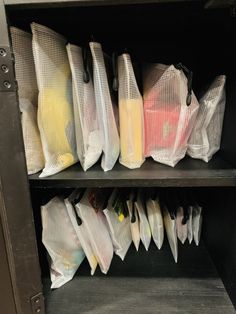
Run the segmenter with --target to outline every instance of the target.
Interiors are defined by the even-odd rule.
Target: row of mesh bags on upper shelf
[[[45,177],[56,173],[79,161],[85,171],[96,163],[102,154],[102,167],[104,171],[112,169],[120,154],[120,163],[129,168],[136,168],[141,166],[146,157],[150,156],[156,161],[173,166],[188,153],[192,157],[208,161],[220,147],[221,135],[225,104],[225,75],[217,76],[200,100],[200,106],[192,90],[192,72],[181,64],[175,65],[152,64],[144,66],[143,77],[143,98],[139,90],[130,56],[126,53],[119,56],[116,62],[103,53],[101,45],[96,42],[90,42],[89,47],[81,49],[80,47],[66,43],[66,39],[47,27],[32,22],[31,27],[33,36],[12,26],[11,30],[12,42],[15,59],[16,76],[19,88],[19,99],[28,172],[30,174],[43,170],[40,176]],[[118,89],[118,107],[114,90]]]
[[[138,252],[141,241],[147,252],[152,238],[158,249],[161,249],[164,239],[164,228],[176,263],[178,258],[178,239],[184,244],[187,238],[190,244],[194,241],[198,246],[200,239],[202,220],[202,208],[196,201],[195,197],[182,191],[163,191],[159,194],[157,190],[125,189],[101,189],[76,189],[68,197],[57,196],[41,207],[42,224],[43,228],[42,235],[42,241],[47,250],[51,260],[50,264],[52,288],[57,288],[71,280],[82,262],[86,257],[91,269],[91,275],[93,275],[98,265],[104,274],[108,272],[114,253],[123,261],[132,242]]]

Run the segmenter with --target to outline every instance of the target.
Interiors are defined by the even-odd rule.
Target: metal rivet
[[[35,303],[39,303],[40,301],[38,297],[36,300],[35,298]]]
[[[0,49],[0,56],[5,57],[6,56],[6,52],[5,49],[1,48]]]
[[[11,85],[9,81],[4,81],[3,86],[4,84],[4,87],[8,89],[11,88]]]
[[[41,308],[38,308],[36,311],[36,313],[40,313],[41,312]]]
[[[2,65],[1,68],[4,73],[8,73],[9,69],[6,65]]]

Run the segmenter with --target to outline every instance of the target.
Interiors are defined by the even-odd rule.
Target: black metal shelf
[[[65,170],[55,175],[45,178],[39,178],[39,174],[29,176],[29,180],[32,187],[41,188],[88,187],[149,187],[153,186],[160,187],[174,187],[178,186],[182,187],[213,186],[236,186],[236,170],[219,156],[215,156],[208,164],[199,160],[195,160],[187,157],[181,161],[179,163],[175,168],[173,168],[157,163],[150,159],[146,160],[141,168],[132,170],[126,168],[118,163],[115,166],[110,172],[103,172],[103,171],[98,163],[86,172],[84,172],[79,164],[76,164]]]

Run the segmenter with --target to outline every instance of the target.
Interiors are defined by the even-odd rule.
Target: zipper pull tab
[[[87,47],[83,47],[82,50],[83,67],[83,79],[84,83],[89,83],[90,79],[90,77],[88,69],[88,49]]]
[[[116,52],[113,52],[112,57],[112,62],[113,78],[113,90],[117,92],[119,87],[118,74],[118,64],[117,60],[118,56]]]
[[[193,76],[193,72],[191,71],[185,66],[181,63],[177,63],[179,64],[174,65],[176,69],[181,70],[184,72],[187,78],[188,83],[187,84],[188,93],[187,96],[186,100],[186,104],[188,107],[191,103],[192,97],[192,84]]]

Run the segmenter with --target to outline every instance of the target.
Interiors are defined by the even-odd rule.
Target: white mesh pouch
[[[187,222],[188,238],[189,244],[191,244],[193,239],[193,222],[192,218],[193,212],[193,206],[189,206],[188,210],[189,214],[188,220]]]
[[[115,189],[112,193],[112,194],[108,202],[108,204],[107,208],[103,211],[106,217],[108,224],[112,240],[115,253],[123,260],[124,260],[126,254],[132,242],[132,237],[130,227],[129,217],[123,217],[121,221],[121,219],[119,219],[118,215],[115,211],[113,206],[114,206],[113,202],[117,194],[117,189]]]
[[[72,224],[80,242],[86,256],[91,269],[91,275],[94,275],[95,272],[98,264],[97,260],[93,251],[93,250],[87,228],[82,222],[82,224],[78,224],[76,217],[75,210],[76,210],[71,203],[68,198],[66,199],[65,200],[65,204]]]
[[[193,209],[193,218],[192,216],[193,224],[193,236],[195,244],[198,246],[200,241],[202,225],[202,207],[199,206],[199,205],[195,205]]]
[[[41,206],[41,213],[43,230],[42,233],[42,241],[47,250],[51,260],[51,264],[50,269],[52,285],[51,286],[52,289],[61,287],[64,284],[71,280],[82,262],[85,256],[79,240],[69,217],[63,200],[55,196],[50,202],[43,206]]]
[[[60,35],[46,27],[32,22],[31,27],[33,35],[33,50],[39,94],[38,122],[43,148],[45,159],[45,167],[39,177],[45,177],[56,173],[68,167],[77,161],[75,136],[74,131],[74,122],[73,113],[72,94],[71,75],[66,48],[66,40]]]
[[[132,169],[140,167],[144,161],[144,130],[143,107],[143,100],[138,88],[130,56],[129,54],[123,54],[118,57],[118,70],[119,92],[119,113],[120,135],[121,150],[120,163],[127,167]]]
[[[136,206],[134,206],[133,195],[133,193],[131,193],[129,200],[126,201],[129,213],[130,221],[130,226],[132,238],[132,239],[137,252],[138,251],[140,242],[140,228],[139,217]]]
[[[169,66],[161,64],[153,64],[146,67],[144,74],[144,110],[145,132],[145,155],[150,156],[155,160],[159,162],[173,167],[185,156],[187,148],[187,142],[193,127],[195,121],[199,106],[198,102],[193,92],[189,90],[188,81],[182,69],[177,69],[174,65]]]
[[[90,194],[89,188],[85,193],[80,202],[76,205],[76,209],[82,221],[82,224],[85,224],[86,228],[87,228],[91,244],[96,258],[99,264],[101,270],[105,275],[108,271],[113,257],[113,246],[112,241],[110,236],[106,219],[103,213],[99,210],[96,212],[94,208],[90,205],[88,198],[89,193]]]
[[[12,41],[12,46],[15,58],[15,72],[18,85],[19,102],[21,114],[21,122],[22,126],[27,168],[28,174],[33,174],[43,169],[44,165],[44,159],[41,141],[37,121],[37,114],[38,92],[32,48],[32,35],[15,27],[11,27],[10,29]]]
[[[193,158],[201,159],[207,162],[211,159],[214,154],[218,151],[220,147],[221,137],[225,107],[226,98],[225,93],[225,88],[226,76],[222,75],[216,77],[212,83],[207,91],[200,100],[200,107],[195,124],[188,142],[188,149],[187,154]]]
[[[93,70],[94,84],[95,96],[98,118],[99,128],[101,132],[102,144],[103,148],[102,167],[105,172],[112,169],[119,155],[120,146],[119,141],[119,137],[116,123],[114,113],[110,92],[107,76],[103,53],[102,48],[100,44],[95,42],[90,42],[90,47],[92,55],[93,61]]]
[[[151,231],[148,220],[146,214],[143,200],[143,196],[140,190],[138,193],[137,201],[135,202],[135,206],[137,210],[139,218],[140,224],[140,237],[143,244],[146,250],[147,252],[151,241]]]
[[[184,210],[182,206],[178,207],[176,217],[176,226],[178,239],[180,240],[182,244],[184,244],[188,236],[188,229],[187,222],[184,223]]]
[[[152,234],[152,237],[155,243],[159,250],[160,250],[163,244],[164,238],[164,226],[162,214],[160,204],[158,199],[152,200],[153,199],[149,199],[146,201],[146,205],[149,223]]]
[[[176,228],[176,222],[173,216],[172,218],[167,208],[165,207],[164,206],[163,214],[164,224],[168,240],[173,256],[176,263],[177,263],[178,257],[178,244]]]
[[[72,75],[73,99],[74,110],[75,128],[76,135],[77,153],[82,167],[85,171],[97,162],[102,152],[102,147],[101,136],[98,125],[97,113],[95,99],[94,88],[91,74],[87,68],[87,65],[84,65],[82,51],[80,47],[74,45],[68,44],[67,49]],[[84,81],[84,66],[88,72],[87,82]]]

